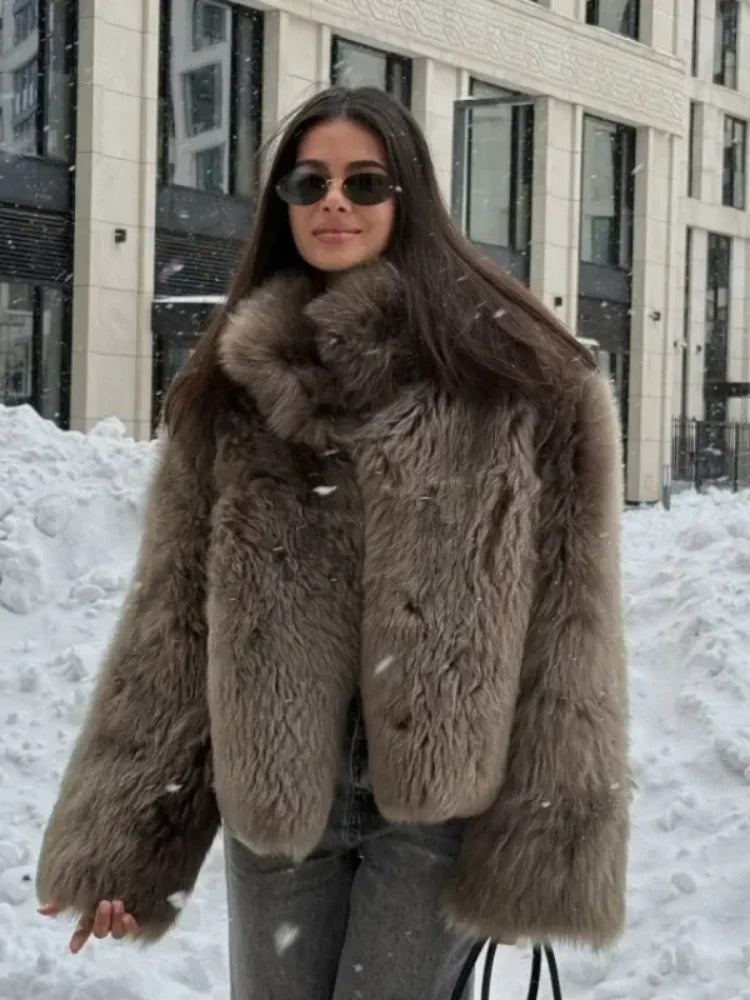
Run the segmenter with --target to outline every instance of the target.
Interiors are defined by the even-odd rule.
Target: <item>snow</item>
[[[221,840],[217,839],[175,931],[154,948],[143,950],[128,942],[92,941],[75,958],[66,951],[72,923],[37,916],[33,877],[42,830],[132,570],[147,477],[159,446],[130,440],[118,420],[105,421],[87,435],[61,432],[25,407],[0,411],[0,1000],[154,1000],[227,997],[226,915]],[[750,713],[750,495],[714,494],[676,496],[672,511],[641,509],[626,513],[624,578],[630,643],[634,790],[628,931],[614,950],[599,954],[558,949],[565,1000],[750,1000]],[[525,996],[529,962],[528,949],[501,948],[496,963],[494,997]],[[295,941],[296,927],[284,923],[274,933],[280,955]],[[546,983],[540,1000],[551,996]]]

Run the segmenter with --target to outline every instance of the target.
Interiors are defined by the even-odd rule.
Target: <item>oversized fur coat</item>
[[[101,899],[122,899],[149,939],[159,937],[179,912],[179,893],[190,892],[220,822],[253,851],[303,860],[319,841],[330,814],[350,698],[361,689],[376,803],[383,816],[398,822],[436,823],[454,817],[469,817],[462,852],[443,898],[451,925],[478,937],[574,940],[602,947],[623,927],[628,826],[627,698],[619,581],[620,455],[618,426],[609,387],[599,376],[581,372],[546,408],[511,393],[487,406],[447,396],[411,352],[398,279],[383,264],[355,271],[315,298],[302,275],[279,276],[239,305],[220,336],[221,361],[244,401],[210,417],[216,429],[208,475],[176,440],[166,440],[151,489],[136,575],[45,835],[38,871],[38,896],[86,913]]]

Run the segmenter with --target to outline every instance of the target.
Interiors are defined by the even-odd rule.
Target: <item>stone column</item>
[[[552,98],[542,98],[535,103],[531,262],[530,273],[530,286],[560,318],[573,329],[576,323],[578,299],[578,268],[579,264],[582,150],[582,110],[569,103]],[[562,305],[554,305],[557,298],[562,298]]]
[[[453,67],[429,58],[416,58],[412,64],[412,112],[424,131],[430,148],[438,181],[446,206],[450,206],[453,154],[453,127],[454,101],[461,95],[461,80],[459,72]]]
[[[750,5],[746,1],[740,3],[739,22],[737,83],[739,92],[747,97],[750,97]]]
[[[81,0],[79,21],[78,112],[76,163],[71,427],[84,431],[106,416],[117,415],[135,436],[148,437],[151,429],[151,386],[152,364],[151,307],[153,295],[155,202],[157,157],[158,48],[159,0],[123,4],[115,0]]]
[[[298,105],[330,82],[330,61],[331,39],[330,29],[316,22],[278,10],[265,10],[264,15],[264,44],[262,130],[264,141],[273,136],[284,117]]]
[[[676,164],[679,158],[677,139],[651,128],[643,128],[637,133],[635,203],[628,440],[627,500],[653,503],[660,498],[663,468],[669,461],[671,434],[674,341],[679,331],[672,328],[676,314],[675,299],[678,279],[672,250],[676,250],[678,193],[680,174]]]

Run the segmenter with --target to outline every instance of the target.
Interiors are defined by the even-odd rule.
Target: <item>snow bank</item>
[[[158,947],[144,952],[125,942],[93,942],[76,958],[66,952],[70,926],[37,917],[33,886],[34,867],[43,825],[89,695],[97,666],[123,597],[135,555],[145,487],[158,446],[130,440],[117,420],[105,421],[87,435],[61,432],[27,408],[0,409],[0,1000],[187,1000],[196,996],[227,999],[225,905],[220,841],[214,846],[177,929]],[[750,497],[720,494],[679,496],[670,514],[658,509],[631,511],[625,517],[625,582],[631,658],[634,789],[630,916],[627,934],[615,950],[599,956],[561,951],[559,957],[567,1000],[750,1000],[750,715]],[[525,995],[528,953],[503,948],[496,965],[496,1000]]]

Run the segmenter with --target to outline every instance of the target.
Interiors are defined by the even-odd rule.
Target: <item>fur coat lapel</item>
[[[343,276],[326,292],[314,297],[310,279],[302,274],[281,274],[236,307],[222,335],[219,351],[223,366],[232,379],[247,388],[271,430],[282,438],[320,448],[362,436],[386,432],[386,427],[372,420],[398,400],[403,405],[411,397],[417,384],[425,380],[418,367],[416,344],[409,344],[405,297],[400,277],[390,265],[381,263],[360,268]]]

